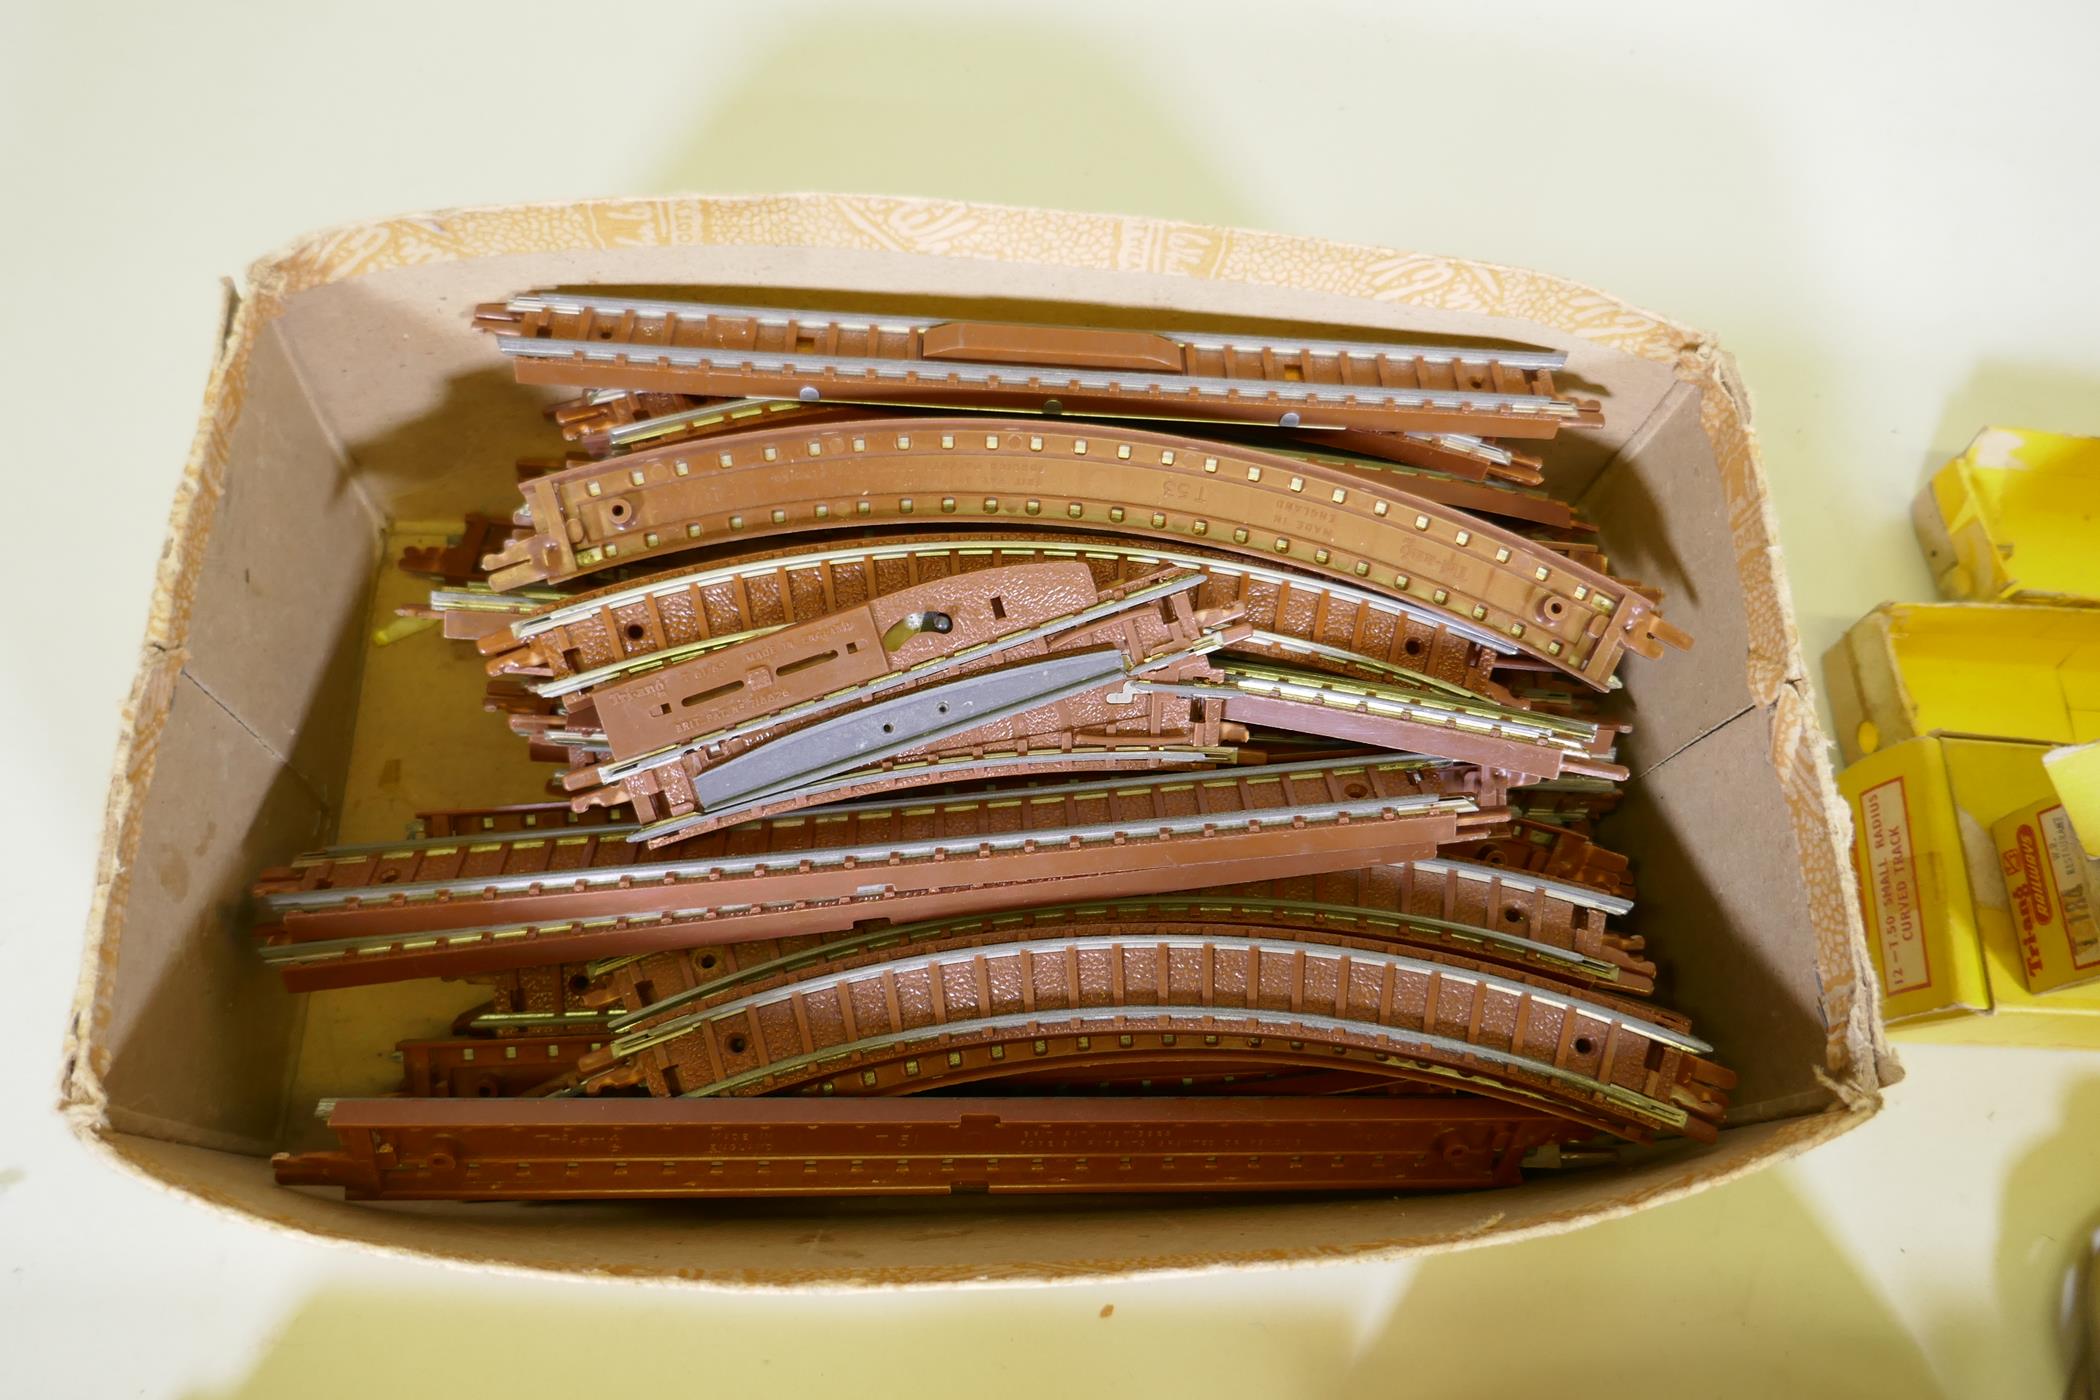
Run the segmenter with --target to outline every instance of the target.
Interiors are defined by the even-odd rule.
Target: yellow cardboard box
[[[2100,923],[2096,923],[2094,901],[2100,898],[2100,862],[2086,854],[2064,802],[2053,792],[2016,810],[1993,825],[1993,836],[2023,957],[2023,969],[2030,991],[2043,992],[2100,978]]]
[[[2038,804],[2100,802],[2100,750],[2090,742],[2100,738],[2100,609],[2002,604],[1885,604],[1857,623],[1823,660],[1840,749],[1850,764],[1838,781],[1855,819],[1854,855],[1872,951],[1881,973],[1891,1033],[1903,1038],[2041,1045],[2100,1045],[2100,982],[2064,986],[2087,975],[2070,966],[2053,978],[2046,966],[2030,987],[2029,967],[1992,831],[2001,818]]]
[[[2100,516],[2100,439],[1992,426],[1981,431],[1962,455],[1937,472],[1913,504],[1913,522],[1942,596],[1952,599],[2100,603],[2100,549],[2095,549],[2095,519]]]
[[[1882,979],[1890,1034],[1908,1040],[2100,1048],[2100,982],[2033,993],[2027,984],[2021,947],[1990,829],[1993,823],[2050,788],[2043,762],[2049,744],[1928,734],[1868,754],[1841,773],[1838,785],[1854,815],[1854,857],[1872,953]]]
[[[2084,855],[2100,861],[2100,741],[2051,750],[2043,759],[2056,799],[2063,804],[2069,822],[2081,838]]]
[[[1884,604],[1858,622],[1824,657],[1824,670],[1839,746],[1847,762],[1913,737],[1934,732],[2032,740],[2052,744],[2083,744],[2100,738],[2100,609],[2026,604]]]

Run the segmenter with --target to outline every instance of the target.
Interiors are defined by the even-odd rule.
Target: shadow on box
[[[194,773],[157,771],[147,793],[141,841],[123,891],[128,919],[150,918],[156,901],[182,904],[195,878],[231,879],[182,931],[157,930],[159,946],[184,950],[166,965],[117,1041],[123,1050],[97,1069],[125,1120],[153,1122],[158,1095],[191,1093],[196,1085],[240,1086],[219,1101],[238,1104],[214,1145],[236,1151],[265,1154],[281,1139],[282,1085],[301,1040],[306,1003],[284,995],[278,977],[254,954],[247,885],[255,872],[330,838],[340,814],[351,734],[341,713],[342,697],[357,695],[366,646],[367,596],[361,596],[336,619],[325,676],[296,725],[290,752],[280,755],[186,669],[174,673],[170,727],[183,723],[181,711],[196,707],[226,732],[218,767]],[[222,853],[216,825],[186,820],[196,792],[240,784],[254,795],[217,804],[219,810],[254,813],[228,852]],[[229,1007],[241,1007],[240,1034],[194,1035],[199,1014],[224,1015]],[[198,1141],[195,1131],[177,1130],[176,1141]],[[199,864],[216,865],[220,873],[199,875]],[[168,1115],[179,1122],[185,1107],[176,1103]]]
[[[486,1280],[458,1288],[325,1288],[301,1305],[233,1388],[192,1392],[192,1400],[467,1393],[580,1394],[602,1385],[611,1365],[628,1393],[686,1394],[697,1375],[722,1392],[810,1393],[853,1373],[873,1392],[982,1396],[992,1377],[1003,1397],[1069,1396],[1079,1378],[1049,1358],[1084,1356],[1089,1374],[1114,1377],[1117,1392],[1351,1396],[1491,1396],[1592,1391],[1626,1397],[1770,1396],[1790,1382],[1861,1397],[1932,1397],[1945,1393],[1919,1345],[1790,1184],[1784,1167],[1688,1199],[1566,1235],[1355,1272],[1357,1287],[1293,1288],[1260,1273],[1219,1280],[1081,1284],[1069,1288],[826,1295],[709,1294],[687,1297],[586,1285]],[[1355,1298],[1388,1289],[1398,1302],[1367,1325]]]

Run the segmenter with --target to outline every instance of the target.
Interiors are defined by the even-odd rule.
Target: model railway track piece
[[[1342,764],[1283,765],[1172,778],[1120,779],[1058,787],[871,804],[731,828],[687,842],[674,861],[599,863],[628,845],[589,832],[542,840],[430,843],[318,856],[284,872],[267,872],[256,892],[266,913],[282,922],[260,930],[264,958],[280,966],[293,990],[480,972],[796,932],[840,931],[868,919],[909,919],[997,911],[1082,891],[1105,899],[1423,857],[1468,831],[1496,824],[1506,813],[1423,789],[1416,765],[1390,754]]]
[[[1458,843],[1443,853],[1451,858],[1525,871],[1629,899],[1635,895],[1628,858],[1596,845],[1582,833],[1537,821],[1519,818],[1510,834]]]
[[[1465,623],[1597,689],[1608,688],[1623,650],[1653,656],[1690,639],[1664,622],[1650,598],[1537,542],[1351,474],[1193,439],[1127,431],[1080,433],[1058,424],[946,418],[893,420],[880,431],[821,435],[776,429],[747,434],[697,457],[668,452],[623,458],[525,484],[532,535],[488,560],[497,588],[560,580],[708,543],[846,526],[895,528],[957,516],[1026,528],[1037,518],[1163,542],[1187,540],[1403,599],[1439,618]]]
[[[471,838],[500,833],[530,832],[543,834],[571,829],[621,824],[632,820],[632,812],[617,805],[578,810],[565,803],[549,802],[482,808],[417,812],[415,822],[420,838]]]
[[[1358,429],[1551,439],[1563,426],[1595,426],[1603,421],[1594,402],[1560,396],[1551,375],[1566,363],[1560,352],[1395,344],[1187,331],[1129,331],[628,299],[543,291],[477,309],[476,326],[493,333],[521,383],[746,398],[1255,423],[1291,429]]]
[[[1498,806],[1508,785],[1571,773],[1622,779],[1626,771],[1608,759],[1610,732],[1589,724],[1454,700],[1445,694],[1228,665],[1221,672],[1175,672],[1155,663],[1127,669],[1113,653],[1081,651],[923,687],[737,744],[727,756],[698,745],[665,748],[649,760],[621,760],[619,743],[607,744],[612,760],[577,770],[572,779],[616,780],[579,800],[627,801],[653,822],[644,833],[650,845],[745,818],[926,784],[1102,767],[1145,767],[1230,761],[1220,741],[1245,739],[1244,725],[1258,725],[1477,765],[1488,777]],[[675,689],[649,692],[651,701],[667,708]],[[716,658],[736,670],[734,651]]]
[[[434,617],[439,622],[446,639],[479,642],[482,637],[507,630],[512,622],[569,596],[561,590],[544,589],[497,593],[480,583],[433,590],[428,605],[397,609],[397,615]]]
[[[1625,779],[1628,770],[1597,753],[1601,742],[1608,752],[1610,735],[1596,726],[1475,703],[1462,704],[1435,693],[1228,662],[1215,677],[1164,680],[1140,675],[1129,682],[1131,691],[1218,702],[1227,720],[1308,734],[1389,750],[1410,750],[1427,756],[1469,762],[1517,776],[1513,782],[1555,778],[1565,773],[1615,780]]]
[[[958,1097],[846,1102],[809,1099],[669,1100],[334,1100],[326,1109],[338,1150],[279,1155],[271,1162],[280,1185],[338,1188],[351,1200],[541,1200],[633,1198],[1475,1189],[1516,1184],[1528,1155],[1584,1136],[1560,1119],[1486,1100],[1286,1098],[987,1099]]]
[[[639,827],[636,840],[651,849],[673,846],[727,826],[782,817],[813,808],[822,811],[871,799],[893,799],[921,788],[1160,771],[1199,772],[1235,764],[1240,750],[1158,740],[1121,743],[1090,742],[1069,736],[1047,736],[1052,741],[1014,750],[976,747],[955,751],[920,751],[868,766],[841,771],[767,794],[745,797],[701,812],[685,801],[666,802],[672,812]],[[1500,798],[1506,789],[1489,779],[1474,785],[1467,795],[1477,801]],[[663,789],[649,788],[651,795],[662,795]],[[943,800],[932,794],[921,800]]]
[[[873,926],[838,935],[794,935],[470,976],[464,980],[492,987],[492,1002],[462,1018],[459,1031],[495,1034],[618,1026],[644,1008],[870,948],[893,947],[980,928],[1075,930],[1161,920],[1308,929],[1442,949],[1635,997],[1652,991],[1655,966],[1641,956],[1642,939],[1610,930],[1605,919],[1631,910],[1630,890],[1612,891],[1494,858],[1497,839],[1451,845],[1439,858],[1115,901],[1061,902],[995,915]],[[549,805],[425,815],[434,836],[456,834],[497,842],[502,831],[531,842],[547,823],[558,830],[568,809]],[[1425,790],[1464,793],[1472,780],[1464,766],[1415,764]],[[334,856],[348,862],[399,849],[381,846],[338,848]],[[1589,845],[1587,862],[1604,867],[1624,859]],[[434,841],[427,853],[441,861],[458,853]],[[1539,827],[1564,842],[1584,839],[1561,828]],[[281,875],[287,887],[300,880],[296,866]],[[600,833],[613,838],[635,830],[629,825]]]
[[[1550,530],[1585,531],[1592,528],[1582,521],[1573,506],[1540,490],[1452,477],[1445,472],[1414,468],[1332,448],[1323,450],[1319,444],[1297,447],[1255,443],[1278,455],[1388,483],[1419,498],[1479,515],[1498,517],[1508,528],[1522,530],[1528,525]]]
[[[948,852],[957,842],[1032,852],[1047,848],[1054,837],[1078,848],[1098,842],[1112,846],[1185,826],[1290,825],[1304,830],[1320,818],[1342,826],[1386,810],[1467,817],[1466,826],[1493,825],[1499,814],[1480,808],[1478,779],[1466,766],[1428,763],[1409,755],[1379,755],[1335,762],[1291,764],[1177,778],[1127,778],[849,804],[812,815],[716,833],[706,846],[651,853],[635,849],[641,827],[613,822],[562,832],[533,828],[336,847],[262,874],[255,893],[271,911],[333,911],[412,908],[422,904],[458,912],[448,892],[521,885],[528,895],[572,887],[617,890],[677,885],[683,868],[696,865],[716,884],[731,865],[756,872],[837,862],[849,870],[868,869],[860,850]]]
[[[1407,1097],[1416,1099],[1453,1098],[1456,1091],[1427,1082],[1320,1068],[1268,1068],[1256,1063],[1238,1065],[1227,1059],[1205,1060],[1199,1066],[1173,1057],[1157,1061],[1122,1057],[1093,1071],[1082,1065],[1068,1071],[1015,1072],[1000,1079],[1002,1095],[1123,1096],[1136,1094],[1293,1096],[1297,1095]]]
[[[514,459],[514,479],[520,483],[582,465],[594,459],[585,454],[566,454],[560,457],[531,457]]]
[[[617,756],[630,759],[697,743],[721,742],[745,727],[775,723],[783,716],[824,713],[975,661],[1009,656],[1017,645],[1084,628],[1192,588],[1195,576],[1164,574],[1104,597],[1097,592],[1087,569],[1075,562],[1020,565],[989,571],[978,580],[936,579],[774,631],[748,636],[686,661],[670,661],[640,677],[592,687],[592,707]]]
[[[591,456],[602,459],[636,451],[709,440],[760,426],[792,423],[799,427],[826,423],[867,422],[881,418],[886,411],[861,405],[808,403],[793,399],[704,399],[686,395],[638,395],[603,390],[565,406],[561,425],[564,435]]]
[[[1586,836],[1593,834],[1596,823],[1616,809],[1623,795],[1618,785],[1609,781],[1580,777],[1568,777],[1526,786],[1511,792],[1511,811],[1517,818],[1566,828]]]
[[[411,546],[404,549],[398,560],[398,567],[407,572],[428,576],[457,587],[483,581],[487,575],[481,564],[483,557],[500,549],[507,543],[512,530],[510,521],[470,512],[465,518],[457,541],[441,546]]]
[[[1417,950],[1425,958],[1502,973],[1550,989],[1557,987],[1681,1031],[1686,1023],[1666,1010],[1641,1010],[1625,998],[1652,992],[1654,966],[1638,957],[1640,941],[1604,929],[1602,910],[1624,911],[1625,901],[1461,864],[1438,861],[1432,871],[1404,865],[1141,899],[1046,906],[999,915],[870,928],[831,938],[802,936],[624,957],[559,970],[582,1004],[600,1011],[602,1032],[625,1035],[695,1006],[848,963],[977,942],[1065,939],[1186,937],[1194,934],[1350,943],[1383,951]]]
[[[489,713],[503,716],[507,727],[520,736],[533,740],[554,741],[558,731],[573,730],[590,738],[573,740],[604,748],[605,741],[586,696],[573,703],[534,694],[525,682],[516,677],[504,676],[491,679],[485,690],[482,708]]]
[[[1099,908],[1052,910],[1046,916],[954,920],[819,942],[797,954],[752,963],[673,995],[660,995],[677,970],[663,967],[664,954],[637,959],[612,977],[612,989],[652,987],[661,998],[606,1019],[607,1045],[584,1060],[583,1074],[592,1077],[625,1059],[682,1036],[727,1004],[745,1005],[783,987],[837,986],[866,980],[861,975],[874,968],[886,1005],[899,995],[899,1014],[925,1020],[925,1007],[960,1006],[953,1014],[965,1017],[969,1000],[1031,998],[1032,1007],[1003,1006],[988,1011],[1117,1005],[1133,1010],[1177,995],[1186,1004],[1210,1005],[1227,993],[1249,1006],[1274,991],[1302,1008],[1313,976],[1329,1001],[1354,994],[1343,984],[1362,969],[1478,981],[1512,994],[1571,999],[1599,1015],[1622,1017],[1680,1039],[1675,1048],[1690,1048],[1686,1018],[1566,976],[1564,966],[1547,971],[1489,962],[1420,937],[1411,941],[1390,936],[1398,923],[1360,928],[1322,923],[1314,911],[1264,910],[1256,898],[1117,902],[1106,915]],[[1095,959],[1086,978],[1031,982],[1036,958],[1047,950],[1063,958]],[[1198,948],[1195,966],[1227,981],[1182,986],[1167,975],[1167,949]],[[973,949],[1002,962],[1004,973],[961,993],[945,986],[957,967],[976,975]],[[651,1070],[638,1080],[631,1075],[610,1081],[617,1086],[643,1081],[656,1094],[677,1091]],[[1133,973],[1118,960],[1148,949],[1149,967]],[[901,970],[945,984],[941,990],[899,982]],[[1264,960],[1279,949],[1297,950],[1283,973]],[[1226,947],[1239,961],[1224,970],[1212,953]],[[1492,1034],[1510,1031],[1507,1017],[1488,1016]],[[810,1008],[805,997],[796,1015],[806,1020]]]
[[[904,755],[869,760],[869,767],[939,762],[968,757],[991,759],[1006,752],[1018,760],[1060,752],[1079,760],[1091,753],[1104,761],[1113,760],[1111,750],[1133,746],[1186,747],[1199,732],[1211,736],[1210,744],[1229,731],[1236,744],[1210,753],[1210,761],[1233,761],[1242,751],[1236,746],[1243,733],[1193,705],[1153,702],[1142,711],[1131,708],[1136,698],[1110,682],[1103,690],[1068,702],[1046,702],[1050,707],[1019,728],[1006,731],[1013,741],[1005,746],[973,731]],[[632,770],[625,779],[630,785],[662,765],[616,765],[610,741],[596,723],[587,696],[566,715],[510,714],[509,727],[537,745],[561,745],[563,752],[580,755],[570,766],[570,780],[581,786],[590,782],[606,766]],[[984,675],[941,682],[907,693],[912,702],[931,702],[934,715],[961,713],[939,710],[940,697],[970,692]],[[1078,715],[1116,713],[1132,723],[1118,725],[1115,733],[1088,730]],[[577,802],[620,801],[616,789],[588,790]],[[1060,671],[1045,662],[1046,675],[1016,684],[1047,685]],[[894,725],[882,736],[906,737],[907,731]],[[752,735],[741,748],[775,740]],[[638,808],[645,817],[654,810],[645,798]],[[653,786],[634,786],[636,794],[657,791]],[[833,720],[811,721],[809,733]],[[1034,663],[1024,662],[1004,670],[1019,671]],[[1070,725],[1059,719],[1060,713],[1073,717]]]
[[[1657,966],[1645,957],[1645,936],[1611,930],[1606,919],[1631,912],[1632,900],[1545,876],[1447,856],[1440,852],[1434,857],[1396,863],[1368,872],[1382,907],[1390,897],[1403,913],[1478,928],[1496,928],[1616,966],[1622,991],[1634,984],[1651,991]],[[1388,897],[1386,881],[1396,884],[1398,889]],[[1464,849],[1463,839],[1450,848]]]
[[[1521,781],[1570,773],[1621,779],[1626,771],[1608,760],[1611,731],[1598,725],[1488,705],[1473,696],[1418,685],[1402,688],[1228,663],[1221,673],[1176,675],[1151,662],[1133,671],[1060,654],[1018,673],[1011,668],[925,688],[782,731],[765,731],[726,766],[700,745],[647,746],[662,735],[625,736],[607,730],[603,743],[612,760],[577,771],[583,781],[617,780],[591,800],[633,801],[645,815],[710,811],[715,826],[758,799],[737,804],[734,765],[770,764],[767,781],[778,789],[784,762],[813,781],[848,772],[852,763],[823,770],[828,743],[861,759],[911,757],[926,765],[911,782],[945,781],[932,770],[986,758],[986,742],[1025,743],[1006,765],[1065,763],[1058,752],[1097,751],[1087,764],[1112,765],[1111,741],[1130,747],[1132,766],[1169,761],[1159,744],[1179,742],[1195,762],[1224,737],[1221,723],[1264,725],[1355,743],[1477,763]],[[648,682],[645,699],[655,710],[674,716],[677,695],[714,693],[746,672],[733,644]],[[1024,728],[1007,721],[995,732],[966,722],[1000,707],[1005,714],[1026,706],[1031,720]],[[921,744],[937,728],[965,751],[943,754]],[[572,719],[562,724],[567,739],[598,742],[601,736]],[[644,683],[631,680],[602,694],[617,695]],[[1168,643],[1198,634],[1186,623]],[[1088,689],[1106,679],[1118,695]],[[1167,714],[1156,707],[1165,699],[1183,706]],[[781,744],[793,745],[793,759],[779,758]],[[1061,682],[1060,667],[1084,672]]]
[[[573,1083],[578,1059],[606,1044],[602,1033],[550,1033],[493,1039],[477,1036],[399,1042],[395,1054],[403,1066],[402,1095],[414,1098],[521,1098],[558,1096]],[[1448,1094],[1425,1084],[1342,1071],[1269,1068],[1257,1060],[1244,1063],[1204,1060],[1201,1066],[1190,1066],[1186,1056],[1158,1061],[1119,1060],[1094,1072],[1081,1065],[1070,1070],[1006,1076],[999,1083],[1002,1094],[1145,1093],[1170,1089],[1177,1094]]]
[[[463,977],[461,981],[488,987],[492,998],[482,1006],[461,1014],[454,1022],[454,1035],[507,1037],[521,1035],[571,1034],[586,1035],[605,1026],[612,1015],[603,1005],[603,998],[587,963],[527,967]]]
[[[1541,458],[1477,436],[1442,432],[1390,432],[1342,429],[1331,431],[1293,434],[1301,445],[1322,452],[1344,453],[1445,475],[1455,483],[1497,480],[1516,486],[1533,487],[1544,482]]]
[[[1379,786],[1388,794],[1468,804],[1480,814],[1467,820],[1485,831],[1507,827],[1508,774],[1471,764],[1397,753],[1367,754],[1361,749],[1307,763],[1238,763],[1244,751],[1236,749],[1119,748],[1096,754],[1082,747],[1064,750],[1047,747],[1035,752],[952,755],[849,772],[799,788],[787,796],[723,812],[706,829],[770,818],[775,802],[790,813],[814,805],[809,817],[821,823],[889,809],[900,802],[941,803],[978,799],[1035,802],[1064,793],[1084,792],[1105,778],[1087,778],[1097,762],[1113,769],[1163,768],[1187,773],[1180,783],[1208,780],[1214,768],[1246,773],[1308,769],[1321,765],[1381,763],[1388,781]],[[688,817],[642,822],[628,831],[627,840],[664,860],[678,860],[684,853],[675,843],[698,824]],[[936,786],[945,790],[916,796],[907,789]],[[1127,775],[1111,770],[1104,780],[1114,781]],[[1076,773],[1078,781],[1058,781]]]
[[[1641,956],[1642,942],[1606,927],[1606,912],[1624,912],[1627,902],[1462,862],[1436,861],[1427,870],[1415,862],[1119,900],[1059,903],[996,914],[867,927],[832,936],[801,935],[606,959],[537,975],[543,984],[560,975],[576,1006],[603,1012],[612,1031],[624,1030],[681,1005],[855,955],[978,935],[1079,937],[1168,924],[1355,938],[1460,956],[1616,996],[1641,997],[1653,991],[1654,965]]]
[[[1572,718],[1594,718],[1598,710],[1598,697],[1592,692],[1559,684],[1564,678],[1501,662],[1499,668],[1507,702],[1526,710]]]
[[[631,802],[643,818],[659,818],[641,838],[655,845],[755,814],[967,776],[971,764],[989,776],[1018,769],[1053,771],[1215,762],[1228,733],[1215,705],[1131,689],[1134,678],[1200,679],[1212,673],[1200,658],[1236,634],[1229,618],[1193,611],[1184,595],[1197,580],[1168,573],[1094,599],[1085,568],[1071,561],[1022,565],[922,584],[866,606],[728,645],[644,675],[591,689],[587,704],[610,757],[572,771],[566,782],[582,802]],[[597,733],[575,729],[576,696],[563,739],[596,740]]]
[[[629,801],[643,817],[661,817],[643,833],[651,845],[750,817],[916,785],[1080,768],[1217,762],[1221,740],[1244,737],[1240,724],[1257,724],[1476,764],[1500,787],[1569,772],[1616,779],[1626,771],[1596,752],[1609,744],[1597,726],[1452,700],[1447,695],[1255,668],[1190,671],[1175,664],[1198,654],[1187,649],[1129,665],[1124,651],[1059,652],[837,710],[850,689],[824,697],[830,712],[802,724],[661,744],[681,732],[607,732],[610,760],[572,773],[571,781],[612,782],[579,800]],[[719,694],[721,677],[755,674],[736,646],[711,655],[697,677],[650,679],[644,700],[660,714],[677,715],[681,696]]]
[[[536,693],[555,698],[741,638],[810,620],[856,603],[939,579],[1028,563],[1076,560],[1091,570],[1097,591],[1122,588],[1169,568],[1201,576],[1192,604],[1201,612],[1239,615],[1252,630],[1229,645],[1232,651],[1372,680],[1417,679],[1475,694],[1496,695],[1490,671],[1505,660],[1510,646],[1469,623],[1438,619],[1427,610],[1354,585],[1247,560],[1200,546],[1154,547],[1097,535],[980,532],[956,535],[905,535],[781,549],[698,565],[550,604],[515,608],[504,630],[480,644],[492,675],[525,677]]]
[[[1418,494],[1450,504],[1562,527],[1575,523],[1572,508],[1539,491],[1507,488],[1537,486],[1543,479],[1540,460],[1476,437],[1440,433],[1302,432],[1227,427],[1227,436],[1288,455],[1322,454],[1322,460],[1354,470],[1407,472]],[[601,392],[567,406],[562,431],[596,459],[699,442],[769,424],[815,425],[873,421],[898,411],[774,400],[703,400],[660,395],[628,395]],[[630,416],[637,408],[669,403],[678,405],[646,417]]]
[[[966,579],[940,579],[851,609],[722,647],[588,692],[590,710],[612,758],[569,775],[572,790],[600,784],[607,800],[636,800],[644,812],[713,809],[886,759],[915,754],[941,741],[968,746],[1062,734],[1068,742],[1157,740],[1209,747],[1218,742],[1215,730],[1199,738],[1186,700],[1165,706],[1121,693],[1134,675],[1208,675],[1199,658],[1229,638],[1230,618],[1196,614],[1183,597],[1196,577],[1169,573],[1097,598],[1082,565],[1068,562],[1012,566]],[[630,780],[647,775],[655,785],[643,788]]]
[[[701,399],[686,395],[608,390],[598,390],[550,405],[545,412],[569,441],[576,442],[616,427],[671,415],[712,403],[717,404],[729,401]],[[795,401],[755,400],[752,404],[778,404],[784,408],[807,407]]]
[[[585,1032],[495,1038],[469,1037],[401,1042],[396,1050],[403,1064],[403,1093],[416,1098],[515,1098],[529,1095],[571,1075],[582,1056],[602,1050],[607,1041],[605,1034]]]
[[[809,1092],[830,1096],[912,1093],[996,1079],[1012,1068],[1043,1068],[1043,1057],[1015,1046],[1053,1033],[1075,1037],[1074,1053],[1109,1059],[1140,1045],[1120,1032],[1142,1030],[1177,1038],[1141,1047],[1149,1057],[1168,1049],[1195,1056],[1224,1044],[1243,1061],[1264,1047],[1244,1044],[1248,1028],[1297,1062],[1368,1044],[1405,1059],[1408,1074],[1450,1075],[1489,1095],[1505,1094],[1637,1140],[1662,1131],[1710,1139],[1725,1107],[1726,1072],[1700,1058],[1711,1049],[1683,1030],[1542,980],[1529,982],[1448,957],[1436,959],[1362,940],[1224,936],[1212,930],[1143,929],[1124,933],[983,943],[973,939],[825,964],[787,980],[645,1021],[578,1062],[585,1092],[640,1085],[663,1097]],[[1182,1046],[1176,1024],[1201,1021],[1215,1038]]]
[[[714,399],[683,395],[600,390],[556,406],[553,413],[565,437],[598,459],[707,439],[769,423],[807,424],[877,416],[900,410],[777,399]],[[1343,430],[1290,430],[1251,425],[1206,423],[1204,427],[1261,444],[1350,454],[1372,462],[1406,467],[1468,483],[1498,478],[1516,485],[1535,486],[1543,481],[1542,460],[1480,437],[1453,433],[1410,431],[1396,433]]]
[[[483,612],[451,609],[441,602],[424,605],[405,605],[395,609],[396,617],[427,619],[438,623],[446,640],[476,642],[487,636],[507,628],[509,619],[500,615]],[[432,596],[434,600],[451,590],[434,590]]]

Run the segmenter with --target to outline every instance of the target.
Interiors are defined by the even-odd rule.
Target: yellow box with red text
[[[1993,824],[2050,790],[2042,760],[2050,744],[1930,733],[1868,754],[1842,772],[1838,784],[1854,815],[1854,856],[1872,953],[1882,980],[1890,1033],[1906,1040],[2100,1048],[2100,982],[2030,991],[2018,928],[1992,833]]]

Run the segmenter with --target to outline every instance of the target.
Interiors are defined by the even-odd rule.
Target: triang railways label
[[[2100,931],[2092,907],[2092,891],[2100,882],[2100,863],[2088,859],[2063,805],[2046,799],[2005,816],[1994,825],[1993,834],[2013,916],[2022,971],[2030,991],[2039,993],[2091,979],[2100,968]]]

